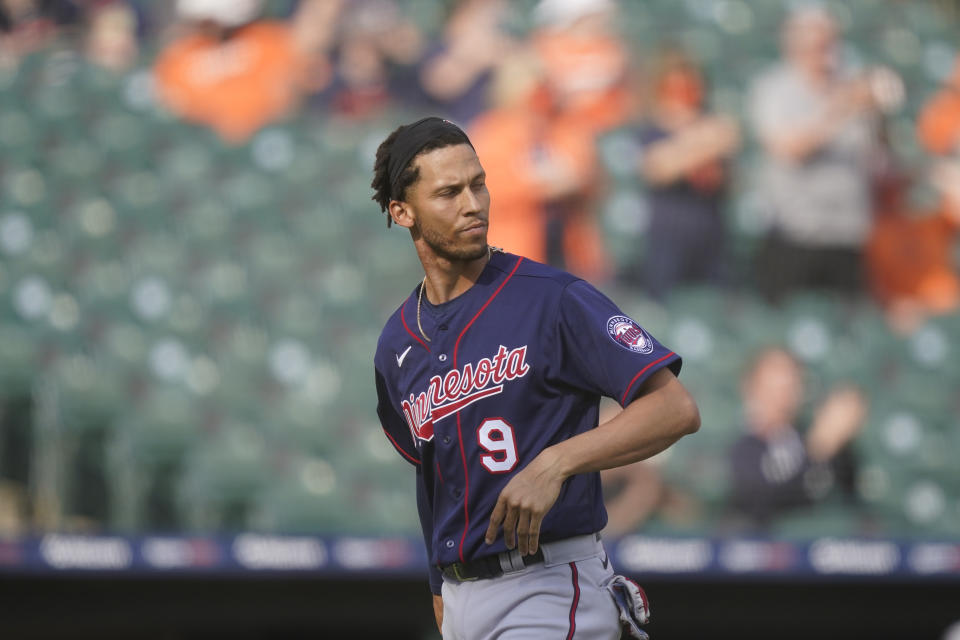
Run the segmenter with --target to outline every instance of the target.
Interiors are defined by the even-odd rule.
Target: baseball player
[[[430,563],[430,582],[437,621],[445,639],[587,638],[591,640],[620,638],[621,625],[640,639],[649,613],[646,597],[635,583],[614,573],[599,537],[606,520],[598,471],[648,458],[699,428],[699,414],[693,399],[676,378],[682,361],[588,283],[569,274],[487,245],[490,200],[481,163],[464,131],[448,121],[431,117],[397,128],[378,148],[372,188],[389,222],[408,229],[426,276],[383,327],[375,357],[378,413],[388,440],[415,467],[418,507]],[[600,395],[614,397],[625,410],[598,427]]]

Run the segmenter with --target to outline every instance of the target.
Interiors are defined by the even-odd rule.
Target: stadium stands
[[[121,77],[90,67],[68,50],[28,56],[18,70],[0,72],[0,198],[0,387],[5,398],[30,395],[42,409],[33,413],[30,495],[57,504],[56,526],[73,528],[78,517],[105,530],[131,531],[418,532],[409,469],[381,437],[375,414],[371,361],[378,332],[387,316],[417,282],[417,265],[400,230],[387,230],[368,194],[373,145],[405,114],[391,111],[375,124],[348,125],[310,110],[259,133],[249,143],[229,148],[206,130],[176,122],[152,103],[144,67]],[[960,319],[955,315],[932,320],[908,339],[893,335],[871,302],[803,295],[774,310],[739,286],[732,290],[679,290],[661,307],[624,288],[614,294],[640,322],[686,357],[683,377],[700,403],[704,428],[662,457],[664,477],[694,495],[706,507],[693,530],[710,530],[726,496],[726,451],[741,428],[737,390],[745,359],[760,346],[784,343],[809,367],[815,396],[835,381],[852,380],[871,397],[870,423],[856,444],[863,461],[857,488],[871,529],[846,507],[833,505],[781,522],[776,533],[793,536],[864,531],[898,536],[955,533],[960,525],[960,476],[949,454],[960,446]],[[714,104],[738,114],[747,80],[775,54],[780,3],[657,0],[625,9],[624,28],[637,51],[668,32],[705,61]],[[957,25],[944,23],[927,3],[889,3],[878,13],[876,0],[830,3],[849,29],[849,55],[883,61],[910,77],[907,106],[891,123],[897,150],[906,158],[917,157],[911,123],[923,99],[949,70]],[[625,130],[606,135],[600,149],[612,185],[601,210],[612,253],[621,264],[643,251],[644,188],[630,171],[634,150]],[[740,179],[730,213],[735,256],[745,257],[758,233],[748,177],[757,150],[749,146],[740,160]],[[649,530],[671,532],[670,525],[654,520]]]

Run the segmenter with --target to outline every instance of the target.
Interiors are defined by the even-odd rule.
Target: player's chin
[[[486,254],[487,248],[487,236],[486,227],[481,227],[474,230],[470,230],[464,231],[459,233],[457,251],[463,258],[468,260],[477,259]]]

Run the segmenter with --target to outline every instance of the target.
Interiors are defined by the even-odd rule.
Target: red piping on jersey
[[[438,460],[436,461],[435,461],[438,477],[441,483],[441,484],[445,484],[442,474],[441,470],[440,469]]]
[[[457,412],[457,429],[465,480],[464,495],[464,508],[465,524],[458,551],[458,555],[461,562],[465,562],[463,548],[469,525],[469,510],[468,506],[469,490],[469,480],[461,427],[461,415]],[[479,317],[514,275],[523,260],[521,256],[509,274],[464,328],[459,335],[455,343],[453,355],[453,367],[457,368],[457,355],[460,342],[467,331]]]
[[[424,341],[413,333],[405,321],[404,308],[406,304],[406,300],[400,309],[401,313],[401,321],[405,329],[411,337],[412,337],[418,342],[430,353],[430,349]]]
[[[578,576],[578,570],[575,562],[570,562],[569,564],[572,574],[572,580],[574,591],[573,599],[570,610],[569,617],[569,631],[567,636],[567,640],[573,640],[576,630],[576,624],[575,617],[580,595],[580,590]]]
[[[384,432],[388,438],[393,444],[398,451],[405,457],[412,462],[416,464],[421,464],[421,460],[415,458],[410,455],[402,448],[385,428],[383,428]]]
[[[623,405],[626,401],[630,390],[636,381],[648,370],[655,365],[677,354],[671,352],[648,364],[635,375],[628,385],[624,393],[620,404]]]

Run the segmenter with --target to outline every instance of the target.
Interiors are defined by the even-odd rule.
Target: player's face
[[[407,190],[406,201],[412,212],[414,234],[419,236],[434,254],[441,258],[452,261],[468,261],[478,259],[486,253],[490,198],[485,181],[485,173],[474,150],[467,143],[438,149],[420,155],[416,160],[419,171],[419,180]]]

